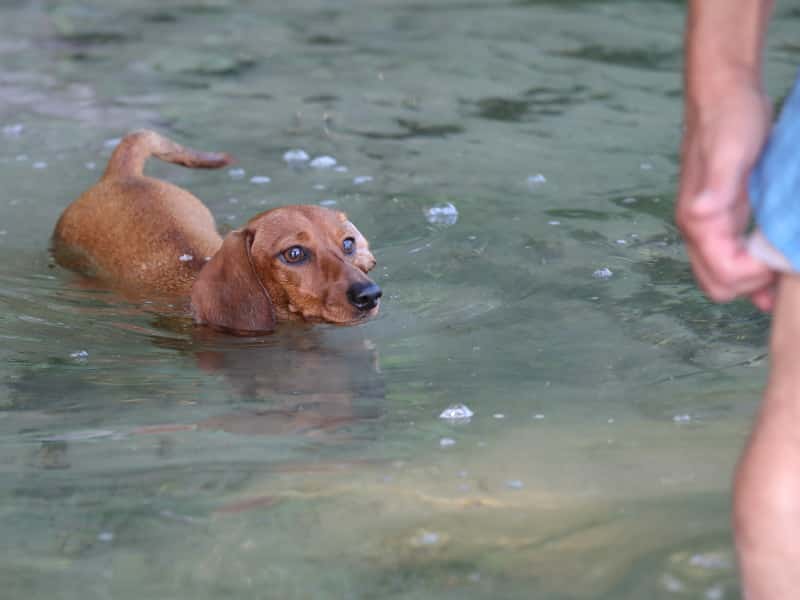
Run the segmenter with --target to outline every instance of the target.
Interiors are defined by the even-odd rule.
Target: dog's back
[[[231,163],[230,157],[224,154],[203,153],[184,148],[152,131],[143,130],[129,134],[117,146],[102,179],[68,207],[60,217],[53,234],[53,251],[56,261],[63,266],[103,280],[113,281],[115,285],[133,292],[147,293],[154,291],[167,294],[186,294],[208,258],[214,255],[222,244],[213,217],[207,207],[190,193],[172,184],[143,175],[144,162],[152,155],[169,162],[197,168],[218,168]]]

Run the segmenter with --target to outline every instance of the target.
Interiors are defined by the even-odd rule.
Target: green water
[[[0,596],[5,599],[130,599],[485,598],[586,599],[739,598],[728,523],[730,477],[764,382],[767,320],[744,303],[713,307],[696,290],[671,216],[679,146],[682,2],[298,0],[292,3],[218,0],[68,1],[0,3],[0,479]],[[284,329],[264,339],[202,338],[186,319],[162,315],[81,282],[50,262],[47,239],[61,210],[99,176],[115,138],[146,125],[190,146],[233,153],[245,175],[193,171],[152,163],[149,171],[191,190],[209,205],[224,231],[259,211],[286,203],[336,203],[371,240],[385,297],[380,318],[357,328]],[[767,73],[772,94],[781,96],[800,58],[796,37],[800,7],[782,2],[770,41]],[[289,148],[335,157],[348,171],[290,169],[281,157]],[[449,424],[437,416],[458,401],[476,413],[469,423]],[[426,209],[449,203],[458,211],[456,223],[428,223]],[[592,277],[606,267],[611,278]]]

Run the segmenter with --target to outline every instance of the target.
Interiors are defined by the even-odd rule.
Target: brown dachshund
[[[253,217],[245,226],[221,238],[209,209],[193,195],[175,185],[143,175],[143,167],[150,155],[172,163],[197,168],[217,168],[230,164],[231,158],[226,154],[204,153],[182,147],[152,131],[142,130],[127,135],[115,150],[101,179],[67,208],[56,225],[52,240],[55,259],[61,265],[98,279],[136,296],[188,297],[195,322],[234,332],[270,332],[280,320],[355,324],[377,314],[382,290],[365,275],[376,263],[365,238],[343,213],[316,206],[288,206],[267,211]]]

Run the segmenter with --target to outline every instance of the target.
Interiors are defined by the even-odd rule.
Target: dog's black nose
[[[382,290],[378,285],[370,281],[366,282],[358,282],[351,285],[347,291],[347,296],[351,304],[360,310],[369,310],[375,307],[382,295]]]

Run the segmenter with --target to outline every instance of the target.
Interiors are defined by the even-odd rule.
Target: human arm
[[[796,598],[800,589],[800,452],[800,275],[781,275],[778,287],[770,347],[771,362],[769,379],[758,419],[737,471],[734,496],[734,530],[743,586],[747,600],[778,600]]]
[[[686,27],[684,80],[685,90],[684,119],[685,128],[681,154],[681,179],[676,211],[676,221],[684,236],[694,272],[700,286],[713,300],[723,302],[747,295],[758,307],[767,310],[772,306],[775,274],[767,265],[751,257],[745,249],[743,236],[747,228],[750,214],[746,191],[747,179],[766,138],[770,123],[770,105],[761,83],[761,59],[766,31],[774,0],[690,0]]]

